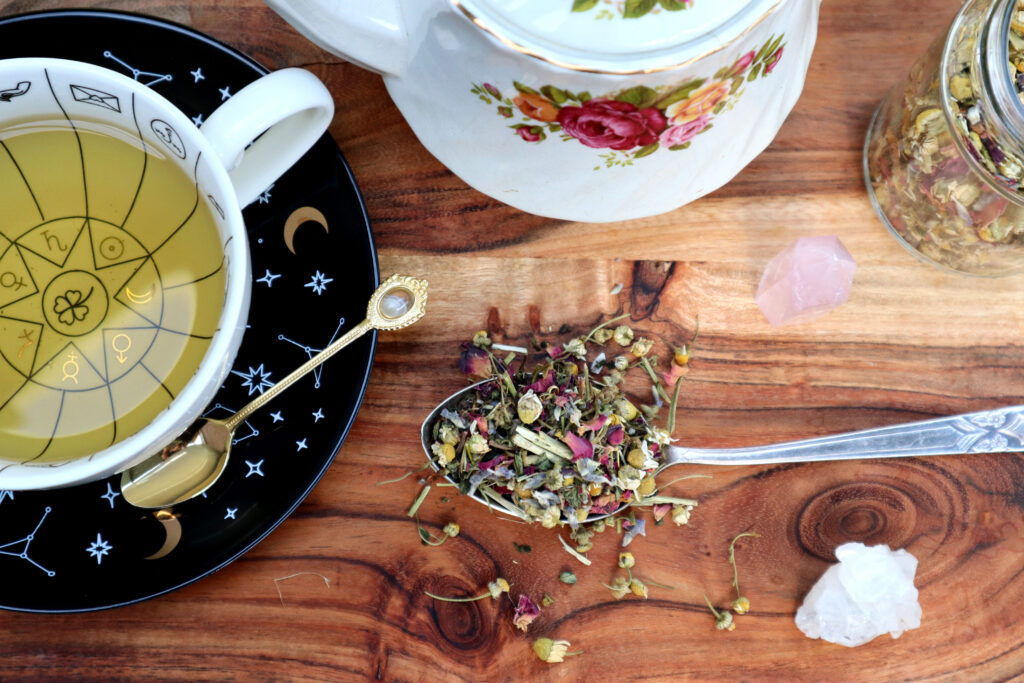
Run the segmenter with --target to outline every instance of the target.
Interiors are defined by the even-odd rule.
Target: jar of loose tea
[[[905,246],[926,260],[955,271],[997,277],[1024,269],[1024,32],[1024,0],[968,0],[955,18],[948,35],[939,37],[913,67],[904,82],[893,89],[882,102],[869,128],[865,148],[865,171],[869,194],[882,221]]]

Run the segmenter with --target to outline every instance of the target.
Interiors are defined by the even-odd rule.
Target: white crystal
[[[413,294],[409,291],[405,289],[397,289],[392,292],[387,293],[382,299],[380,303],[380,311],[386,317],[392,319],[396,319],[402,316],[411,308],[413,301]]]
[[[838,547],[835,552],[839,564],[831,566],[811,589],[796,614],[795,623],[805,635],[850,647],[861,645],[888,631],[895,640],[905,631],[920,626],[921,614],[917,590],[913,584],[918,561],[904,549],[894,551],[884,545],[868,547],[860,543],[848,543]]]

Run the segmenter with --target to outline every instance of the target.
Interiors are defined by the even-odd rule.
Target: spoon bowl
[[[722,449],[700,449],[669,446],[659,471],[678,464],[733,465],[759,465],[857,459],[868,459],[1024,451],[1024,405],[982,411],[770,445]],[[457,486],[456,481],[439,467],[431,452],[433,426],[446,410],[453,410],[465,395],[492,380],[483,380],[452,394],[433,409],[421,426],[421,443],[430,466]],[[501,503],[489,499],[478,491],[470,497],[492,509],[529,521],[528,516],[507,499]],[[589,515],[584,523],[596,522],[616,513]]]
[[[211,487],[220,477],[227,467],[235,429],[254,412],[336,353],[372,329],[387,331],[401,329],[414,323],[424,316],[427,297],[427,281],[395,274],[391,276],[376,289],[368,302],[366,318],[352,329],[225,421],[200,417],[180,436],[162,450],[124,472],[121,479],[121,491],[126,501],[137,507],[151,509],[169,507],[198,496]]]

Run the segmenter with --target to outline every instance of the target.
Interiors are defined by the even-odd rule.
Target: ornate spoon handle
[[[745,465],[940,455],[1024,451],[1024,405],[946,417],[912,423],[882,427],[766,446],[720,449],[700,449],[669,446],[667,459],[670,464],[683,463]]]

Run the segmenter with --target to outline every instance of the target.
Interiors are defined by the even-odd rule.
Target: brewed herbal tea
[[[138,134],[95,122],[30,121],[0,131],[0,460],[44,464],[93,454],[139,431],[169,404],[195,373],[217,328],[225,293],[224,257],[214,218],[193,177],[156,146],[144,142]]]

